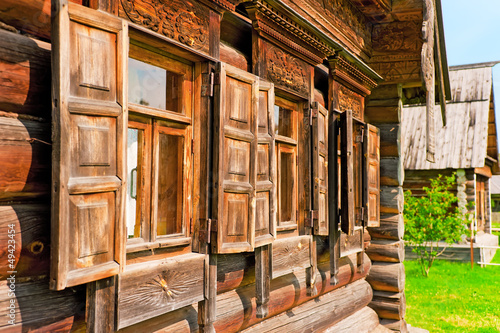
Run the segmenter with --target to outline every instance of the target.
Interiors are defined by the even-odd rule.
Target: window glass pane
[[[292,138],[293,136],[293,123],[292,116],[293,110],[287,108],[279,105],[274,105],[275,128],[275,132],[276,134]]]
[[[182,112],[181,104],[182,86],[182,75],[164,69],[129,57],[129,101],[133,103],[171,111],[178,112]]]
[[[159,136],[158,194],[157,236],[165,235],[178,234],[183,233],[182,224],[182,209],[183,205],[182,201],[183,183],[183,163],[184,137],[171,135],[160,133]]]
[[[126,214],[127,236],[129,238],[134,238],[141,237],[141,221],[137,203],[140,199],[137,197],[141,194],[139,181],[142,178],[139,174],[140,170],[139,163],[140,159],[139,156],[142,155],[142,146],[144,131],[138,129],[128,128],[127,153],[127,175],[128,181],[126,205]]]
[[[294,184],[293,161],[293,154],[288,152],[280,152],[281,163],[279,172],[280,174],[280,222],[286,222],[293,221],[293,202]]]

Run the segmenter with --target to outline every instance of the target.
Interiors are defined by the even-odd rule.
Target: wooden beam
[[[372,240],[370,246],[366,250],[367,255],[369,256],[372,261],[389,262],[393,262],[398,263],[404,261],[404,253],[405,255],[404,246],[404,241],[402,240],[393,241],[393,240],[376,240]]]
[[[367,280],[371,285],[374,290],[396,292],[403,292],[405,285],[405,272],[403,263],[394,263],[374,262],[372,266],[371,270],[368,276],[367,275]]]
[[[380,291],[373,291],[373,299],[368,306],[375,310],[380,318],[387,319],[400,320],[404,319],[406,311],[406,300],[404,292],[399,293]]]

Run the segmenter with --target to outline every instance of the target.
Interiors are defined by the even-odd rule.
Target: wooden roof
[[[432,163],[426,160],[426,120],[425,105],[409,106],[404,106],[402,114],[402,141],[404,165],[405,169],[414,170],[477,168],[485,166],[487,159],[497,164],[498,155],[494,109],[492,85],[492,67],[495,62],[462,66],[450,67],[450,75],[452,99],[446,106],[446,126],[443,125],[441,117],[436,117],[436,162]],[[440,105],[435,105],[435,114],[440,114]]]

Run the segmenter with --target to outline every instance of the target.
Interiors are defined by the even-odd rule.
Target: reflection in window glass
[[[286,222],[293,221],[293,196],[294,186],[293,163],[293,154],[291,153],[281,151],[280,154],[281,163],[279,172],[280,176],[280,222]]]
[[[157,228],[157,236],[169,235],[182,233],[182,206],[183,174],[182,165],[183,161],[184,139],[182,136],[169,135],[160,133],[159,138],[159,161],[158,168],[159,172],[158,181],[158,205]]]
[[[275,131],[276,134],[292,138],[293,134],[293,126],[292,115],[293,111],[289,109],[278,105],[274,105]]]
[[[140,172],[139,163],[139,157],[142,153],[143,132],[144,131],[132,128],[128,128],[127,153],[127,175],[128,186],[127,191],[126,214],[127,236],[129,238],[136,238],[141,237],[141,227],[140,214],[137,213],[137,207],[138,193],[140,194],[138,190],[140,187],[138,183],[140,179],[139,172]]]
[[[171,111],[178,112],[182,111],[181,103],[182,83],[182,75],[170,71],[129,57],[129,78],[129,102],[142,105]]]

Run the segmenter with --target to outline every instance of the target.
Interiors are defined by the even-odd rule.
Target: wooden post
[[[114,325],[115,319],[115,276],[88,283],[87,287],[86,314],[87,332],[113,332],[115,329]]]
[[[265,245],[255,249],[255,276],[256,296],[257,312],[256,314],[257,318],[265,318],[268,314],[268,306],[270,291],[270,245]]]
[[[217,266],[218,254],[210,254],[208,261],[208,268],[206,269],[207,283],[205,283],[205,299],[198,304],[199,309],[198,312],[198,316],[199,332],[206,333],[215,333],[214,324],[216,317],[216,309],[217,287]]]

